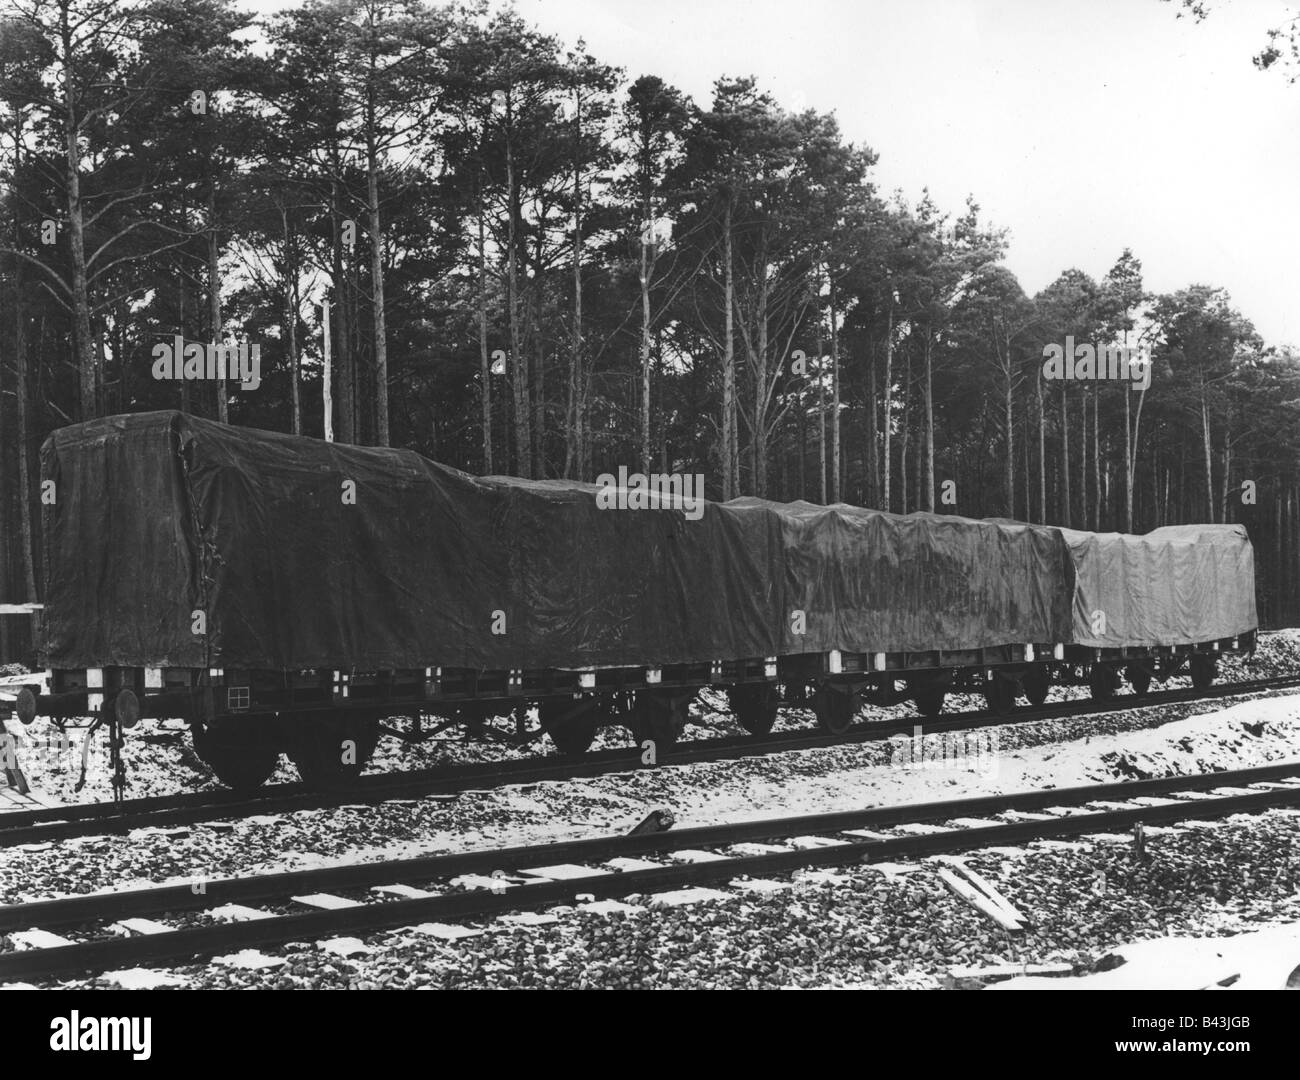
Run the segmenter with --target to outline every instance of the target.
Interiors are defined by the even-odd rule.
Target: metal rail
[[[384,884],[443,881],[462,874],[516,871],[565,863],[597,863],[613,858],[830,834],[834,844],[616,873],[594,869],[590,876],[512,885],[498,892],[482,889],[220,924],[128,937],[101,938],[72,944],[0,954],[0,980],[49,976],[150,962],[190,960],[229,951],[346,933],[363,933],[435,920],[471,918],[571,901],[581,894],[608,898],[820,866],[838,866],[1028,842],[1037,839],[1128,829],[1135,824],[1210,818],[1300,804],[1300,782],[1300,761],[1245,770],[1012,794],[728,824],[661,833],[605,837],[534,846],[475,851],[206,882],[202,893],[183,885],[34,902],[0,908],[0,931],[89,924],[128,916],[200,909],[227,903],[286,900],[313,890],[370,888]],[[1144,804],[970,828],[955,823],[943,832],[850,840],[837,835],[849,830],[1058,808],[1252,785],[1267,789],[1151,805]]]

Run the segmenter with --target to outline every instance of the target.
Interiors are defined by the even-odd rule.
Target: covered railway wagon
[[[471,476],[407,451],[342,445],[159,412],[101,419],[56,431],[43,447],[46,606],[41,626],[49,692],[20,695],[19,718],[99,715],[128,727],[141,716],[184,717],[193,727],[197,752],[232,786],[261,783],[284,750],[310,782],[331,783],[359,770],[377,740],[380,719],[405,713],[474,724],[486,717],[537,706],[539,721],[562,751],[581,752],[602,723],[621,723],[667,750],[701,686],[726,687],[738,720],[752,733],[769,731],[780,703],[807,703],[827,730],[843,733],[863,702],[912,699],[930,715],[953,689],[979,690],[995,710],[1009,709],[1018,692],[1041,701],[1052,681],[1092,681],[1096,693],[1112,689],[1120,670],[1166,678],[1191,658],[1252,646],[1255,621],[1250,546],[1239,529],[1206,527],[1194,536],[1144,537],[1148,563],[1126,561],[1109,540],[1043,526],[743,498],[686,513],[682,506],[608,510],[592,484]],[[1089,590],[1120,590],[1113,567],[1146,580],[1177,545],[1182,558],[1193,558],[1204,597],[1178,588],[1179,617],[1147,622],[1179,630],[1179,640],[1127,641],[1122,635],[1145,622],[1133,608],[1116,606],[1099,640]]]
[[[1146,693],[1153,678],[1165,680],[1188,664],[1193,684],[1201,689],[1213,682],[1220,653],[1254,649],[1257,622],[1253,550],[1243,525],[1189,525],[1159,528],[1143,535],[1102,534],[1062,529],[1076,568],[1071,645],[1066,656],[1085,675],[1095,697],[1110,697],[1125,674],[1137,695]]]

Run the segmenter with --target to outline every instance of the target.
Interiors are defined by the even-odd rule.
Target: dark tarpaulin
[[[841,504],[822,506],[801,501],[785,504],[743,497],[720,506],[721,511],[761,511],[775,519],[780,531],[787,610],[804,609],[820,628],[815,651],[837,648],[848,651],[885,652],[971,649],[1018,643],[1053,643],[1069,640],[1068,598],[1073,588],[1073,571],[1067,551],[1052,530],[1023,523],[999,523],[922,512],[898,515]],[[795,645],[785,652],[808,651]]]
[[[1043,527],[744,499],[708,504],[698,521],[677,510],[601,510],[592,484],[471,477],[408,451],[352,446],[221,424],[170,411],[105,418],[56,431],[42,449],[43,474],[57,484],[57,502],[45,512],[48,662],[52,667],[133,666],[378,670],[436,665],[483,669],[660,665],[828,651],[920,651],[1068,640],[1074,572],[1060,533]],[[192,633],[195,611],[204,612],[206,635]],[[794,633],[794,611],[805,612],[806,633]],[[355,506],[344,501],[345,481],[355,486]]]

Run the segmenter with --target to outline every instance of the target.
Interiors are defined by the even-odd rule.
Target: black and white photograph
[[[32,1051],[77,1063],[165,1061],[201,991],[723,990],[944,991],[868,998],[897,1013],[1059,1010],[1053,990],[1112,1013],[1081,1053],[1238,1061],[1262,1050],[1268,992],[1300,988],[1300,3],[1275,0],[0,0],[0,980]],[[415,997],[284,995],[306,1041],[331,1022],[304,1003],[393,1001],[418,1025]],[[245,994],[212,1005],[234,1018],[266,1009]]]

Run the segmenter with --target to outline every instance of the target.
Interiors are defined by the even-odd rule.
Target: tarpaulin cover
[[[1253,550],[1243,525],[1188,525],[1161,528],[1143,535],[1102,534],[1062,529],[1076,566],[1073,641],[1091,647],[1187,645],[1234,637],[1257,628]]]
[[[746,499],[707,504],[698,521],[678,509],[600,510],[592,484],[472,477],[408,451],[358,447],[215,423],[167,411],[101,419],[54,432],[42,450],[43,471],[58,493],[45,518],[48,662],[52,667],[133,666],[378,670],[436,665],[485,669],[661,665],[828,651],[920,651],[1068,640],[1074,568],[1060,532],[1042,527]]]

